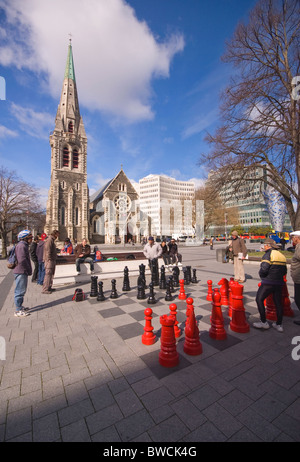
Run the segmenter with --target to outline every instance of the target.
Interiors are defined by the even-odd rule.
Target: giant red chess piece
[[[179,356],[176,349],[176,341],[174,332],[174,328],[175,320],[173,316],[164,315],[160,317],[161,329],[161,349],[159,355],[159,362],[162,366],[167,367],[175,367],[179,362]]]
[[[187,314],[188,318],[185,329],[185,340],[183,349],[186,354],[191,355],[198,355],[202,353],[202,346],[199,337],[199,330],[197,325],[194,311],[193,300],[192,298],[188,298],[187,301],[188,308],[187,309]]]
[[[178,299],[181,300],[186,300],[186,295],[184,287],[184,279],[181,279],[179,282],[180,287],[179,292]]]
[[[228,298],[229,302],[228,309],[228,315],[231,319],[232,315],[232,299],[231,286],[234,282],[234,278],[232,277],[231,277],[229,282],[229,286],[228,293],[229,293]]]
[[[221,301],[221,305],[224,306],[228,307],[229,305],[229,283],[227,279],[226,278],[222,278],[218,283],[221,287],[220,286]]]
[[[208,291],[206,299],[208,301],[212,301],[212,297],[213,293],[212,284],[213,284],[211,280],[208,280],[207,283],[208,287]]]
[[[287,286],[287,280],[285,275],[284,278],[284,283],[282,291],[282,297],[283,311],[283,315],[285,316],[292,317],[294,316],[294,312],[291,307],[291,303],[290,301],[289,294]]]
[[[144,312],[145,316],[145,321],[144,333],[142,336],[142,343],[146,345],[151,345],[155,343],[156,335],[154,335],[153,330],[154,329],[151,322],[152,320],[152,311],[150,308],[146,308]]]
[[[226,332],[224,328],[224,321],[222,312],[221,307],[221,296],[218,288],[214,288],[212,296],[212,306],[211,323],[211,327],[209,331],[209,336],[214,339],[219,340],[223,340],[227,338]]]
[[[174,326],[174,333],[176,338],[180,337],[181,333],[181,331],[179,327],[178,328],[177,311],[177,305],[173,303],[174,304],[170,304],[169,308],[170,310],[170,314],[174,317],[175,321]]]
[[[232,331],[236,332],[243,333],[249,332],[250,328],[249,324],[246,321],[245,311],[243,303],[243,286],[237,282],[232,283],[231,287],[232,297],[232,318],[230,323],[230,327]]]

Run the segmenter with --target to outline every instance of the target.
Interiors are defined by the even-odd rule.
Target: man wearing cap
[[[150,268],[151,270],[153,261],[157,260],[161,255],[162,253],[162,247],[156,242],[154,242],[153,236],[149,236],[148,239],[148,244],[145,245],[143,252],[146,258],[148,258]]]
[[[33,238],[32,233],[28,230],[22,230],[18,235],[18,243],[15,249],[15,253],[17,261],[17,264],[13,271],[16,285],[14,294],[15,310],[14,316],[19,317],[23,317],[28,316],[28,308],[24,308],[23,303],[25,294],[27,289],[28,281],[28,276],[32,276],[32,268],[30,259],[29,248]]]
[[[259,273],[261,279],[261,283],[256,296],[256,301],[261,321],[253,323],[253,327],[260,329],[269,329],[270,326],[266,319],[265,307],[264,302],[267,297],[272,294],[273,296],[274,303],[276,307],[277,321],[271,325],[279,332],[283,332],[282,323],[283,314],[282,295],[282,291],[284,283],[284,277],[287,273],[286,257],[278,250],[278,247],[273,239],[267,238],[264,243],[264,247],[265,253],[262,258]]]
[[[291,260],[290,271],[292,279],[294,283],[294,300],[297,307],[300,311],[300,231],[295,231],[290,234],[292,238],[292,243],[295,248],[295,251]],[[295,319],[294,323],[300,326],[300,321]]]
[[[234,277],[235,281],[237,281],[241,283],[245,282],[245,274],[244,270],[243,261],[247,255],[247,249],[245,244],[244,239],[240,238],[238,235],[237,231],[233,231],[231,234],[232,238],[232,249],[234,265]]]

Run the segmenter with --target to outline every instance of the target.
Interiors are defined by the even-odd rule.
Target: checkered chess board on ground
[[[156,304],[148,304],[149,290],[148,284],[145,292],[146,298],[142,300],[137,299],[138,291],[136,286],[131,287],[130,291],[122,292],[122,281],[118,280],[117,287],[118,298],[110,299],[110,290],[104,291],[105,300],[100,302],[97,298],[88,296],[88,300],[105,320],[117,333],[121,338],[146,364],[158,378],[162,378],[177,370],[183,369],[201,359],[205,355],[224,350],[244,341],[242,340],[250,334],[242,334],[231,331],[229,326],[230,320],[227,307],[222,306],[225,329],[228,337],[224,340],[216,340],[209,337],[210,321],[212,303],[206,300],[208,289],[207,282],[191,283],[185,286],[185,292],[187,296],[192,298],[196,320],[200,333],[200,339],[203,349],[203,354],[196,356],[189,356],[183,352],[183,348],[185,337],[184,329],[185,327],[187,302],[178,299],[179,287],[172,292],[172,301],[165,301],[166,290],[155,286],[154,291]],[[161,331],[160,316],[170,314],[169,304],[175,303],[177,307],[177,314],[178,326],[181,330],[181,336],[176,341],[180,360],[179,365],[173,368],[162,367],[159,363],[158,356],[161,346],[160,339]],[[155,344],[150,346],[143,344],[141,339],[144,332],[145,322],[145,308],[151,308],[153,332],[156,336]],[[251,295],[244,297],[244,302],[246,317],[258,314],[255,302]],[[219,287],[216,282],[212,287]]]

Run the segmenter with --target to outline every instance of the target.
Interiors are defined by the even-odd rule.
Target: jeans
[[[273,300],[276,307],[277,320],[276,325],[282,325],[283,312],[282,297],[282,290],[283,286],[281,285],[261,284],[257,292],[256,301],[261,320],[264,324],[266,321],[266,317],[265,310],[264,301],[271,293],[273,296]]]
[[[80,257],[76,259],[76,271],[79,272],[80,272],[80,264],[85,262],[90,264],[90,270],[93,271],[94,271],[94,260],[90,257]]]
[[[28,281],[28,275],[24,274],[14,274],[15,280],[16,285],[14,294],[14,298],[16,309],[16,311],[20,311],[22,308],[25,293],[26,293]]]
[[[38,279],[37,284],[42,285],[43,285],[45,275],[45,271],[44,262],[42,261],[43,262],[39,262],[38,271]]]

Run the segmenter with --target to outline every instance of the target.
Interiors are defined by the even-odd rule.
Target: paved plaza
[[[119,443],[132,442],[157,443],[238,442],[300,442],[300,350],[297,346],[300,341],[300,327],[293,323],[300,315],[294,303],[292,282],[288,271],[288,286],[294,317],[284,317],[282,334],[271,328],[266,331],[257,330],[251,326],[258,318],[255,297],[259,282],[258,273],[259,263],[245,263],[247,280],[244,284],[244,305],[250,328],[249,333],[238,333],[231,331],[226,307],[222,309],[227,336],[226,340],[214,340],[209,336],[211,303],[206,300],[207,280],[211,279],[215,288],[222,277],[229,279],[233,276],[233,265],[217,262],[216,249],[226,245],[220,244],[210,251],[209,246],[189,247],[180,246],[184,264],[197,270],[198,282],[185,287],[187,295],[193,298],[203,352],[197,356],[189,356],[183,351],[186,303],[178,299],[179,288],[172,294],[178,309],[178,324],[182,332],[177,341],[179,364],[173,368],[165,368],[158,363],[161,327],[160,316],[169,313],[170,302],[165,301],[165,290],[155,288],[156,304],[149,306],[146,300],[137,300],[137,277],[130,277],[130,292],[122,292],[123,279],[117,279],[118,299],[110,299],[111,280],[103,280],[106,300],[101,302],[90,296],[91,283],[56,287],[52,294],[42,295],[40,286],[30,282],[23,306],[31,308],[30,315],[22,319],[14,317],[14,284],[12,271],[7,269],[5,261],[0,260],[0,333],[2,357],[0,361],[0,441],[29,442],[96,442]],[[145,323],[144,310],[148,305],[153,311],[153,324],[156,341],[152,346],[143,345],[141,341]],[[84,302],[71,301],[77,287],[81,287],[87,296]]]

